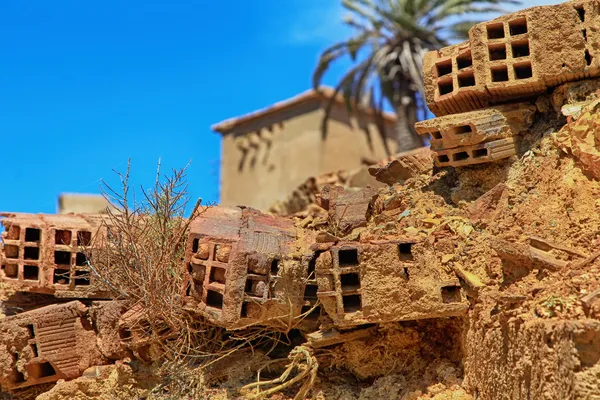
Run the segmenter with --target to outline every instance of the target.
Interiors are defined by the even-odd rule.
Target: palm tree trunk
[[[408,151],[417,148],[422,147],[423,143],[420,137],[415,130],[414,125],[417,121],[417,108],[415,96],[404,96],[402,100],[395,105],[396,113],[397,116],[396,129],[398,145],[398,152]]]

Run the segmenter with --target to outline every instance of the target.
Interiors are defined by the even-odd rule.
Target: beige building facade
[[[339,170],[351,170],[372,164],[397,152],[395,136],[395,116],[386,113],[378,117],[370,110],[364,110],[357,116],[349,116],[342,98],[335,99],[331,117],[324,135],[321,128],[326,107],[333,94],[333,89],[324,88],[319,92],[311,90],[262,110],[216,124],[211,128],[222,135],[221,174],[221,205],[245,205],[265,211],[277,201],[283,200],[309,177]]]

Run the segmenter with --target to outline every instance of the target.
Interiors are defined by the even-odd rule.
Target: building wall
[[[388,156],[384,143],[375,125],[362,119],[349,118],[343,106],[336,106],[329,124],[327,135],[324,139],[320,127],[325,110],[318,100],[308,104],[300,104],[292,110],[284,111],[277,115],[251,122],[224,135],[222,147],[221,190],[221,205],[244,205],[266,211],[276,200],[283,200],[299,185],[309,177],[319,175],[330,171],[353,169]],[[396,152],[394,141],[394,125],[388,122],[387,133],[388,137],[387,142],[390,155]]]

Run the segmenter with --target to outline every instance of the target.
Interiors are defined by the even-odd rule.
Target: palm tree
[[[332,61],[349,56],[354,64],[340,80],[326,110],[323,126],[323,134],[337,94],[343,93],[349,111],[360,106],[369,106],[381,112],[384,99],[392,105],[397,115],[397,139],[400,152],[422,146],[422,142],[414,129],[419,109],[425,112],[422,67],[423,56],[428,51],[448,45],[450,40],[463,40],[468,38],[468,31],[472,25],[481,21],[460,19],[460,15],[502,12],[501,3],[521,4],[516,0],[342,0],[342,6],[351,12],[343,21],[356,31],[355,35],[326,49],[321,55],[313,76],[313,87],[318,90],[324,74]]]

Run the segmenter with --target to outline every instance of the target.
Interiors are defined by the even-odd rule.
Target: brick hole
[[[18,265],[14,264],[6,264],[8,265],[3,265],[2,268],[4,271],[5,276],[8,278],[14,279],[18,279]]]
[[[316,307],[308,305],[306,305],[301,307],[301,315],[305,315],[305,319],[310,320],[316,320],[319,318],[321,311],[321,307],[319,306]]]
[[[76,270],[75,273],[74,280],[74,284],[77,286],[89,286],[90,284],[90,276],[89,271],[81,270]]]
[[[304,300],[315,300],[318,298],[317,294],[318,290],[318,286],[317,285],[307,284],[305,287],[304,296]]]
[[[190,282],[188,281],[186,285],[185,294],[186,297],[191,297],[191,292],[192,286]]]
[[[31,324],[26,325],[26,327],[28,331],[29,337],[33,339],[34,337],[35,339],[34,326]]]
[[[342,274],[340,277],[342,288],[343,289],[345,288],[343,287],[358,289],[360,286],[360,281],[359,274],[357,273],[349,273],[345,274]]]
[[[436,158],[438,158],[438,162],[443,163],[449,162],[450,161],[448,156],[444,154],[445,155],[440,155]]]
[[[7,232],[7,239],[12,240],[19,240],[20,236],[20,227],[15,225],[12,225],[8,227]]]
[[[441,95],[445,95],[453,92],[453,83],[451,79],[450,80],[446,80],[441,82],[438,82],[438,86],[439,94]]]
[[[39,258],[39,248],[37,247],[25,247],[24,250],[24,259],[29,260],[38,260]]]
[[[505,36],[503,23],[495,23],[493,24],[489,24],[486,26],[487,30],[487,35],[488,39],[497,39],[504,38]]]
[[[25,378],[23,373],[17,370],[16,372],[15,370],[15,378],[13,382],[14,383],[20,383],[25,382]]]
[[[530,54],[529,41],[527,40],[522,40],[524,41],[519,41],[511,43],[512,53],[513,58],[524,57],[529,56]]]
[[[213,256],[213,260],[217,261],[217,253],[219,250],[221,246],[219,245],[215,245],[214,248]]]
[[[362,307],[361,304],[361,296],[359,295],[350,295],[346,296],[343,296],[343,302],[344,312],[347,313],[351,313],[355,312],[360,311]]]
[[[208,290],[207,293],[206,304],[211,307],[219,309],[223,309],[223,295],[220,293],[212,290]]]
[[[463,125],[455,127],[452,129],[452,133],[455,135],[461,135],[471,133],[473,132],[472,129],[471,125]]]
[[[31,365],[31,363],[27,368],[30,376],[36,379],[38,379],[46,377],[50,377],[56,375],[56,372],[52,365],[48,362],[36,364]]]
[[[402,261],[413,261],[414,257],[412,251],[413,243],[401,243],[398,245],[398,249],[399,259]]]
[[[71,261],[71,253],[66,251],[55,251],[54,258],[55,264],[58,265],[69,265],[70,267]]]
[[[515,78],[519,80],[531,78],[533,76],[531,63],[523,63],[521,64],[516,64],[513,66],[515,75]]]
[[[246,281],[245,288],[244,290],[246,294],[253,297],[264,298],[265,292],[267,287],[267,283],[262,280],[256,280],[249,278]]]
[[[279,272],[279,260],[277,259],[273,259],[271,262],[270,271],[270,275],[273,276],[278,276]]]
[[[523,34],[528,32],[527,21],[526,17],[522,17],[508,22],[509,26],[510,35],[513,36]]]
[[[492,75],[492,82],[504,82],[509,80],[508,74],[508,70],[506,66],[498,66],[500,67],[495,67],[491,69]]]
[[[242,304],[240,316],[242,318],[247,318],[248,314],[248,304],[247,302],[243,302]]]
[[[34,343],[30,345],[33,355],[33,357],[38,357],[39,355],[37,347],[38,346]]]
[[[209,282],[217,282],[223,284],[225,284],[226,278],[226,270],[222,268],[216,267],[211,267],[210,271]]]
[[[192,278],[196,281],[202,282],[205,278],[206,268],[204,265],[195,265],[189,264],[188,267],[188,271],[189,271]]]
[[[406,280],[409,280],[410,276],[409,278],[409,271],[408,267],[404,267],[403,270]]]
[[[586,62],[586,65],[589,66],[592,64],[593,58],[589,52],[590,51],[586,49],[584,54]]]
[[[89,262],[89,260],[85,253],[78,252],[77,254],[76,252],[76,266],[87,266]]]
[[[442,136],[440,131],[432,131],[434,132],[430,132],[431,137],[434,139],[442,139]]]
[[[79,231],[77,234],[77,238],[78,246],[90,246],[92,241],[92,236],[91,232],[85,231]]]
[[[441,288],[442,301],[445,303],[450,303],[459,302],[461,301],[461,297],[460,293],[461,289],[460,286],[446,286]]]
[[[342,266],[355,266],[359,264],[358,254],[358,250],[356,249],[345,249],[343,250],[339,250],[338,256],[339,258],[339,265]]]
[[[470,73],[466,74],[462,74],[458,76],[458,84],[459,88],[468,87],[472,87],[476,85],[475,77],[473,73]]]
[[[71,243],[71,239],[72,235],[71,231],[67,230],[56,230],[55,235],[55,244],[62,245],[70,245]]]
[[[581,22],[584,22],[585,20],[585,10],[583,5],[579,5],[574,7],[576,10],[578,14],[578,16]]]
[[[37,266],[29,265],[25,265],[24,268],[23,273],[24,277],[23,275],[24,280],[28,280],[37,281],[39,280],[39,267]]]
[[[53,283],[56,284],[66,285],[69,284],[70,274],[69,270],[61,269],[54,269],[53,274]]]
[[[15,245],[5,245],[4,247],[4,251],[7,258],[13,258],[15,259],[19,257],[19,247]]]
[[[450,60],[445,60],[447,61],[443,61],[436,64],[437,72],[437,76],[440,77],[452,73],[452,61]]]
[[[198,238],[194,238],[192,244],[192,251],[193,253],[197,253],[198,252],[199,244],[199,240]]]
[[[488,46],[489,56],[490,61],[501,60],[503,60],[507,58],[506,46],[505,44],[498,44],[494,45],[490,45]]]
[[[467,68],[472,66],[472,56],[470,50],[469,52],[461,54],[456,58],[457,62],[458,70],[462,69]]]
[[[583,37],[586,42],[587,42],[588,38],[587,37],[587,29],[582,29],[582,31],[581,32]]]
[[[485,148],[481,149],[477,149],[472,152],[473,158],[479,158],[486,157],[488,154],[488,150]]]
[[[25,241],[28,242],[39,242],[41,237],[41,231],[40,229],[30,228],[26,228],[25,233]]]
[[[453,157],[453,161],[459,161],[466,160],[470,157],[469,156],[467,152],[460,152],[453,154],[452,159]]]
[[[119,335],[120,339],[125,341],[126,340],[130,339],[132,336],[132,334],[130,330],[126,328],[120,328],[119,331]]]

